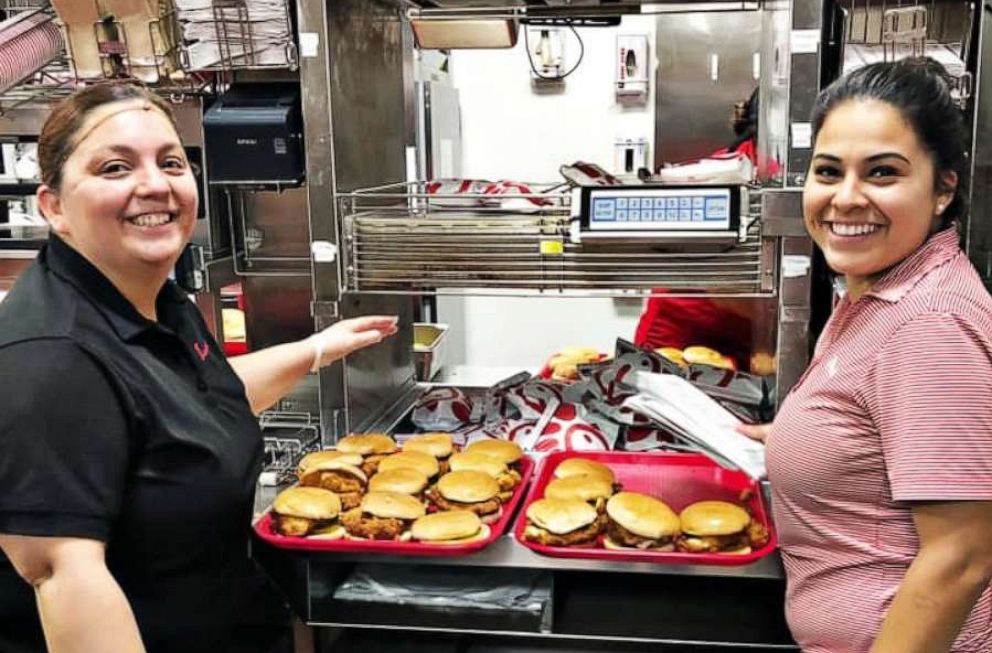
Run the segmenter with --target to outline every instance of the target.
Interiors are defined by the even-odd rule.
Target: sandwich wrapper
[[[742,421],[687,380],[674,375],[636,372],[631,380],[638,393],[626,399],[624,405],[648,417],[685,441],[694,445],[722,466],[743,471],[753,478],[760,479],[766,476],[764,445],[749,438],[734,430]]]
[[[449,387],[441,387],[433,389],[426,393],[417,401],[412,414],[411,419],[416,426],[426,431],[453,431],[468,423],[477,421],[475,403],[460,389]]]

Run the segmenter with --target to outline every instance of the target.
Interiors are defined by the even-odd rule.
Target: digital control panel
[[[739,223],[740,201],[740,189],[733,186],[625,186],[582,188],[582,228],[587,231],[629,231],[646,232],[683,231],[728,231],[736,229]]]

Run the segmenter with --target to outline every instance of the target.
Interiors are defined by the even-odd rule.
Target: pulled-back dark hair
[[[897,109],[914,131],[918,140],[933,158],[935,169],[935,183],[939,186],[941,173],[952,171],[957,174],[959,182],[952,201],[942,215],[943,226],[948,226],[966,213],[966,132],[961,111],[955,106],[951,93],[951,77],[941,64],[927,56],[864,66],[837,80],[821,92],[812,111],[811,121],[814,142],[828,115],[837,106],[847,101],[869,99],[885,102]]]
[[[89,114],[96,109],[107,104],[130,100],[144,100],[161,111],[176,129],[175,118],[168,103],[142,84],[130,80],[103,82],[88,86],[74,93],[59,103],[45,121],[39,136],[38,147],[39,166],[43,182],[57,192],[60,186],[63,166],[79,143],[78,134]]]

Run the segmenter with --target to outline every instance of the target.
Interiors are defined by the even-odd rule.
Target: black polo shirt
[[[149,653],[223,650],[242,583],[248,574],[247,541],[255,482],[262,463],[262,438],[241,383],[211,336],[197,308],[172,282],[167,283],[157,298],[158,323],[145,319],[94,266],[54,235],[0,306],[0,533],[89,538],[107,542],[107,563],[129,600]],[[33,594],[0,553],[0,651],[37,650],[40,640]]]

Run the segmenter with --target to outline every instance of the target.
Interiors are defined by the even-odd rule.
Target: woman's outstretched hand
[[[315,368],[325,366],[359,349],[378,343],[397,332],[397,316],[365,316],[340,321],[329,327],[313,335],[309,338],[315,349]]]
[[[772,427],[772,423],[766,423],[764,424],[753,424],[755,425],[743,424],[737,425],[735,428],[738,432],[750,438],[765,444]]]

